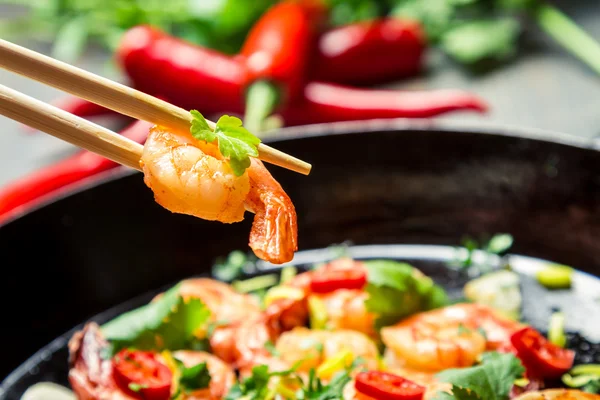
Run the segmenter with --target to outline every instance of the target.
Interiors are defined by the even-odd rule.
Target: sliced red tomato
[[[173,376],[169,368],[158,361],[155,354],[151,352],[141,351],[136,351],[124,349],[113,358],[113,377],[118,386],[129,394],[145,400],[168,400],[170,397],[171,385]]]
[[[378,371],[369,371],[359,373],[355,379],[355,389],[360,393],[378,400],[419,400],[423,399],[426,388],[402,377],[389,373]]]
[[[312,272],[310,287],[312,292],[319,293],[328,293],[340,289],[360,289],[364,287],[367,281],[366,269],[362,263],[348,259],[339,259],[328,264]]]
[[[570,370],[573,364],[575,355],[574,351],[559,347],[550,342],[538,332],[529,326],[514,333],[511,337],[511,342],[517,351],[517,355],[521,360],[527,371],[528,376],[539,378],[558,378]]]

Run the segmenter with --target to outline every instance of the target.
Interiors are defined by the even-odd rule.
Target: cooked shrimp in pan
[[[365,362],[365,367],[369,369],[377,369],[379,353],[375,344],[369,337],[359,332],[349,330],[327,331],[311,330],[300,327],[287,332],[283,333],[276,343],[276,348],[280,358],[290,365],[301,362],[298,371],[307,371],[311,368],[316,368],[327,360],[331,359],[343,351],[348,351],[354,358],[361,357]]]
[[[521,324],[505,318],[489,307],[475,304],[459,304],[417,314],[404,320],[393,326],[383,328],[381,332],[383,342],[388,347],[385,358],[390,367],[404,367],[424,371],[439,371],[449,368],[467,367],[474,364],[482,353],[488,350],[504,350],[510,346],[510,335],[520,328]]]
[[[188,133],[171,132],[159,127],[153,127],[150,132],[144,148],[140,164],[144,173],[144,181],[152,190],[158,203],[172,212],[192,215],[203,219],[230,223],[242,221],[246,209],[256,213],[250,235],[249,245],[259,258],[278,264],[290,261],[297,248],[297,216],[292,202],[279,184],[266,169],[260,160],[252,159],[250,167],[240,176],[236,176],[227,160],[223,158],[216,145],[197,140]]]

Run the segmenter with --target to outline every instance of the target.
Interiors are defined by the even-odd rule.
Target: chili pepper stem
[[[246,107],[244,119],[244,124],[249,131],[257,133],[263,130],[264,126],[264,122],[267,117],[272,114],[279,102],[280,96],[280,92],[278,88],[274,83],[264,80],[260,80],[253,83],[248,87],[246,95]]]
[[[532,15],[542,30],[565,48],[575,56],[585,63],[597,73],[600,74],[600,44],[576,24],[566,15],[554,6],[547,4],[541,4],[532,10]]]

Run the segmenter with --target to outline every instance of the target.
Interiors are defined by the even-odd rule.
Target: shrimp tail
[[[280,264],[291,261],[295,252],[298,248],[297,239],[297,216],[293,203],[277,181],[271,175],[259,160],[252,159],[252,167],[248,169],[250,181],[250,191],[245,202],[255,214],[249,240],[249,245],[258,257],[275,264]]]

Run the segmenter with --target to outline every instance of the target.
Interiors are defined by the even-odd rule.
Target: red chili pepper
[[[355,388],[358,392],[378,400],[419,400],[423,399],[426,388],[402,377],[389,373],[378,371],[369,371],[359,373],[355,379]]]
[[[77,154],[31,174],[3,187],[0,191],[0,220],[8,217],[18,208],[60,188],[119,165],[114,162],[94,153],[84,151]],[[136,121],[120,132],[123,136],[140,143],[144,142],[150,128],[152,124],[141,121]]]
[[[363,89],[320,82],[311,82],[305,87],[304,96],[304,102],[281,112],[287,125],[299,125],[309,123],[318,123],[338,121],[361,120],[384,118],[424,118],[431,117],[451,111],[468,110],[483,112],[487,111],[487,105],[482,99],[471,93],[460,90],[403,91],[395,90],[383,90]]]
[[[316,39],[317,27],[325,11],[324,7],[315,0],[287,0],[279,3],[270,8],[250,30],[240,54],[246,70],[245,84],[247,88],[245,124],[252,130],[260,129],[264,119],[272,113],[277,106],[290,103],[301,96],[310,54]]]
[[[534,329],[529,326],[514,333],[511,337],[511,342],[516,349],[518,357],[520,358],[527,371],[527,375],[536,378],[546,378],[551,379],[558,378],[570,370],[573,364],[575,355],[574,351],[559,347],[550,342]]]
[[[165,365],[159,362],[154,354],[150,352],[140,351],[135,351],[124,349],[117,354],[113,359],[113,377],[118,386],[132,396],[145,400],[168,400],[170,397],[170,393],[173,376],[169,368]]]
[[[152,95],[162,97],[185,109],[199,109],[205,114],[227,112],[242,114],[243,110],[243,94],[244,70],[237,60],[215,51],[191,44],[148,26],[139,26],[129,30],[122,38],[117,53],[117,58],[137,89]]]
[[[363,85],[383,83],[417,74],[422,66],[424,51],[427,45],[426,39],[420,25],[414,21],[392,18],[356,23],[332,29],[322,34],[318,42],[317,53],[314,60],[311,77],[315,80],[346,84],[358,84]]]
[[[340,289],[359,289],[363,288],[367,281],[367,273],[366,269],[362,263],[349,259],[339,259],[328,264],[312,272],[311,275],[310,288],[312,292],[319,293],[328,293]]]
[[[243,77],[242,56],[235,59],[171,37],[160,31],[144,26],[131,29],[124,37],[119,53],[123,66],[137,88],[150,94],[163,96],[175,104],[187,109],[197,108],[205,112],[221,113],[227,111],[239,114],[242,109]],[[293,125],[326,122],[383,118],[419,118],[430,117],[452,111],[463,110],[485,111],[487,107],[483,100],[473,94],[458,90],[405,91],[361,89],[318,82],[310,82],[305,86],[302,99],[281,111],[287,125]]]

